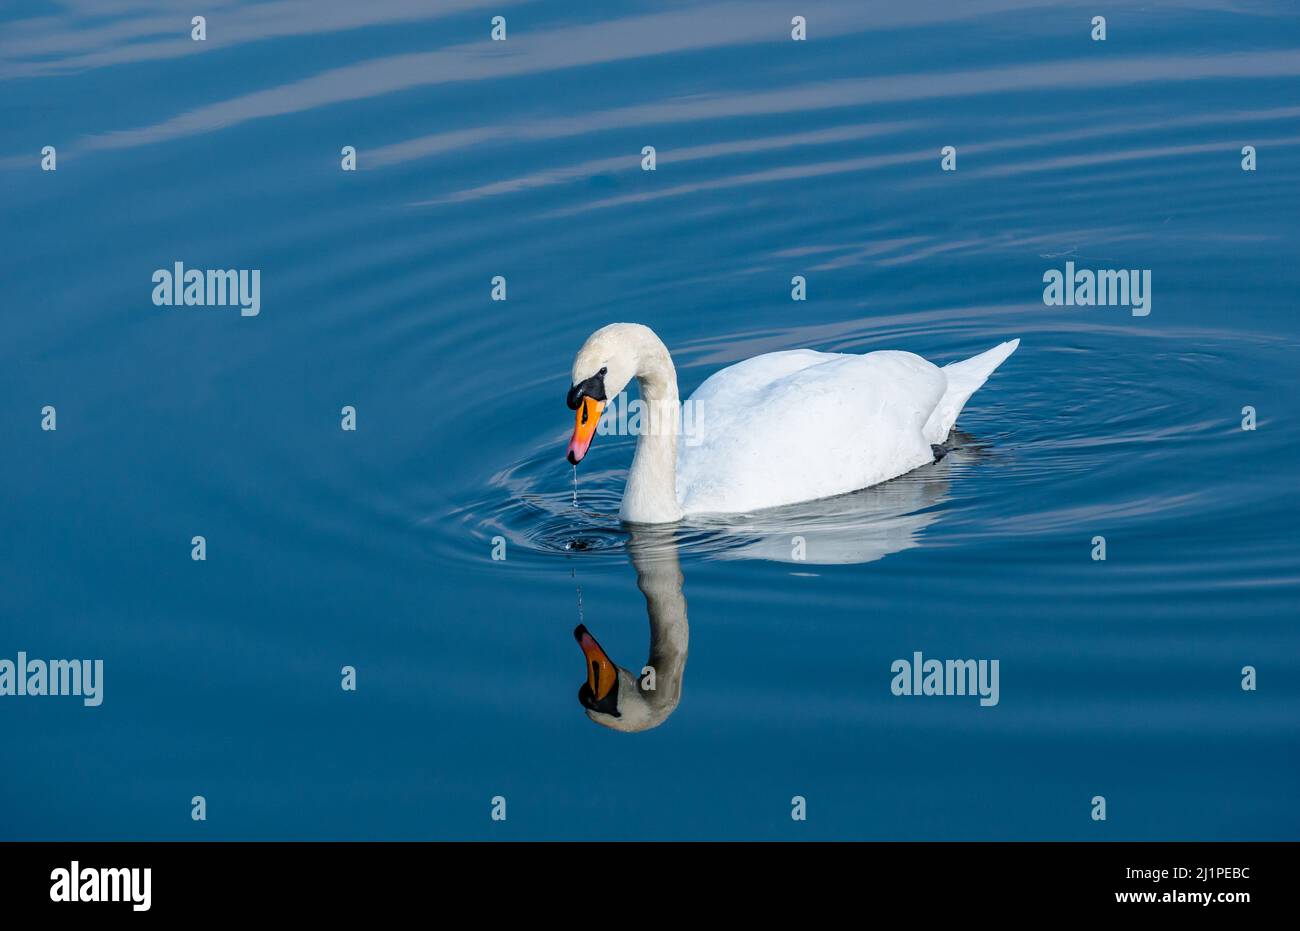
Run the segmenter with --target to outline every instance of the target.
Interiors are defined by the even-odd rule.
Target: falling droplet
[[[579,583],[576,587],[577,598],[578,620],[580,625],[584,624],[584,613],[582,589]],[[576,581],[576,572],[571,573]]]
[[[573,505],[576,509],[578,503],[577,500],[577,490],[578,482],[576,465],[572,466],[573,480]]]

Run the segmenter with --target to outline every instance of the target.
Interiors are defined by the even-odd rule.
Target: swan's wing
[[[884,351],[863,356],[817,353],[806,350],[757,357],[715,374],[693,394],[683,419],[684,434],[679,443],[677,488],[685,512],[741,512],[836,495],[875,484],[933,460],[933,455],[921,431],[946,390],[947,381],[941,369],[909,352]]]

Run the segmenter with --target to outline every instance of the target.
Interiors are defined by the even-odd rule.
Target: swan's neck
[[[659,339],[648,333],[638,347],[638,364],[636,375],[643,404],[638,442],[622,500],[620,518],[635,523],[663,523],[679,520],[682,516],[676,493],[677,436],[680,419],[680,408],[676,372],[667,349]]]

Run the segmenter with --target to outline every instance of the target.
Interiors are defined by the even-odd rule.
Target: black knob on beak
[[[567,404],[570,409],[576,410],[584,397],[589,397],[602,402],[607,400],[604,382],[605,368],[600,372],[570,387],[567,396]]]

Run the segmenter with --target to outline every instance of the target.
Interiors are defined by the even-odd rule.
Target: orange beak
[[[574,430],[567,454],[568,461],[575,465],[581,461],[586,454],[595,434],[597,424],[606,402],[596,400],[590,397],[583,397],[577,409]]]
[[[596,702],[604,700],[616,683],[617,677],[616,666],[584,626],[580,626],[573,632],[586,658],[587,670],[587,687]]]

